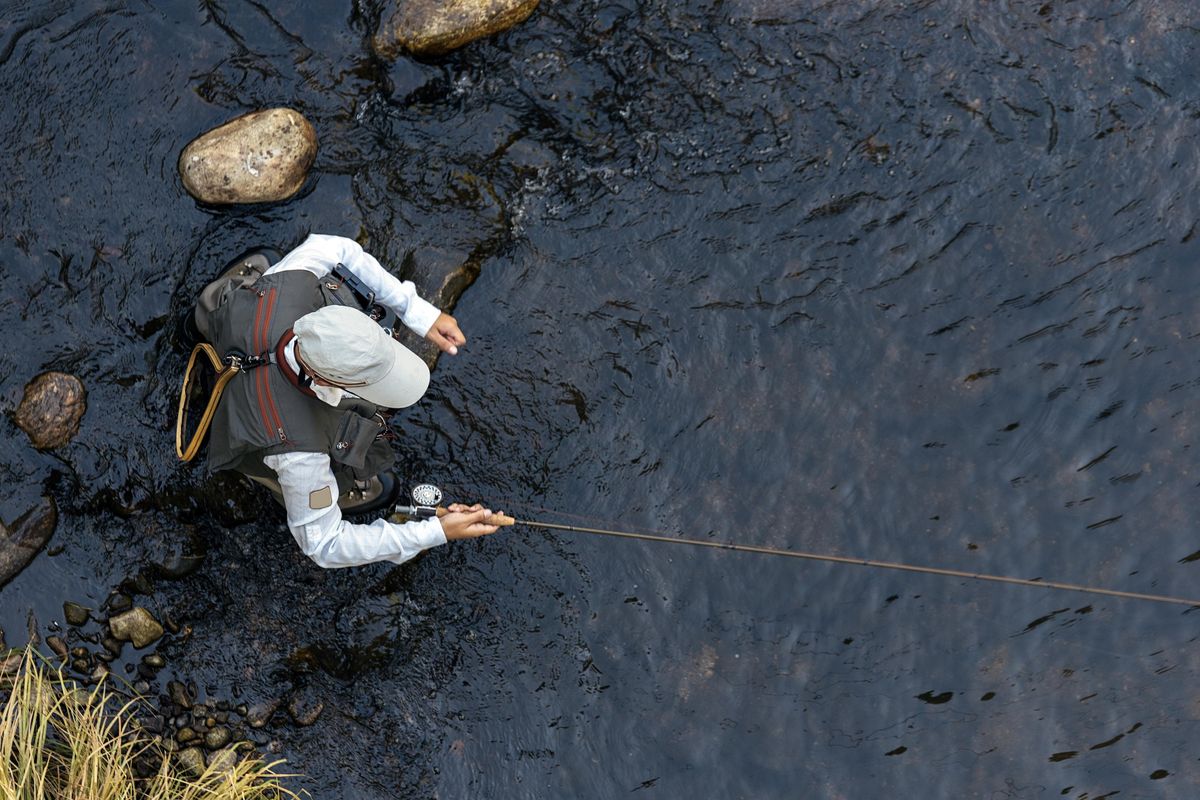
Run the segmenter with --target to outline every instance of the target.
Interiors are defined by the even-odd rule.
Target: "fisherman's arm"
[[[378,302],[392,309],[406,326],[416,334],[428,338],[445,351],[454,354],[465,339],[454,318],[440,311],[430,303],[419,297],[412,282],[400,280],[386,271],[378,261],[355,241],[345,237],[312,233],[304,242],[268,270],[266,274],[291,269],[305,269],[322,279],[339,263],[344,264],[374,293]]]
[[[484,522],[493,512],[478,506],[451,505],[449,514],[440,519],[434,518],[399,524],[382,519],[366,524],[354,524],[345,520],[336,502],[338,491],[328,456],[322,453],[302,452],[267,456],[263,462],[276,473],[283,491],[288,527],[304,554],[320,566],[328,568],[354,566],[381,561],[401,564],[425,550],[454,539],[473,538],[495,532],[498,527]]]
[[[329,456],[323,453],[305,452],[267,456],[263,462],[276,472],[283,491],[288,527],[303,553],[320,566],[329,568],[354,566],[381,561],[401,564],[427,549],[447,542],[440,520],[435,518],[398,524],[382,519],[366,524],[356,524],[345,521],[337,504],[338,490],[330,464]]]

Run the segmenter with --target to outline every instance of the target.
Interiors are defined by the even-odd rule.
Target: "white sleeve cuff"
[[[414,295],[410,300],[408,307],[401,317],[401,321],[411,330],[418,335],[424,337],[429,331],[442,312],[426,300]]]

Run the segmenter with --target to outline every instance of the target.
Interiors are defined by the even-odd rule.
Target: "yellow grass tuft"
[[[30,647],[22,656],[0,660],[0,798],[12,800],[300,800],[299,795],[279,784],[279,779],[294,776],[274,771],[283,761],[267,763],[252,757],[233,764],[211,763],[199,777],[183,773],[160,746],[160,741],[146,735],[129,712],[136,701],[122,703],[102,685],[88,692],[45,663]],[[161,763],[156,775],[143,779],[135,776],[134,759],[146,755]]]

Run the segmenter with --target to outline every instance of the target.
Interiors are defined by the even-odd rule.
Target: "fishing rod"
[[[815,553],[762,546],[615,530],[521,519],[502,514],[493,514],[485,523],[502,526],[518,525],[654,542],[686,545],[731,551],[754,553],[823,562],[1001,583],[1047,589],[1052,589],[1194,607],[1200,607],[1200,600],[1170,596],[1127,591],[1041,579],[1025,579],[1008,576],[828,554]],[[411,517],[427,518],[435,515],[440,517],[450,512],[439,504],[442,499],[442,491],[431,484],[420,484],[412,490],[413,505],[396,507],[395,512]]]

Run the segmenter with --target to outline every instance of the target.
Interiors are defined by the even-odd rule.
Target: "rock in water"
[[[276,108],[246,114],[199,136],[185,147],[179,158],[178,167],[185,189],[200,202],[215,204],[270,202],[286,199],[296,193],[303,184],[317,151],[317,138],[313,126],[298,112],[285,108]]]
[[[162,625],[145,609],[141,607],[136,607],[131,610],[113,617],[108,621],[113,637],[122,641],[131,641],[136,648],[142,648],[158,640],[165,633]]]
[[[385,58],[394,58],[403,50],[419,56],[435,56],[445,54],[474,40],[501,32],[525,20],[538,5],[539,0],[393,0],[382,16],[380,26],[373,38],[374,51]]]
[[[0,525],[0,586],[4,585],[28,565],[50,538],[54,531],[57,521],[57,512],[53,500],[47,497],[42,499],[41,503],[20,517],[10,526]]]
[[[74,627],[81,627],[86,624],[89,618],[90,610],[86,607],[74,602],[68,601],[63,603],[64,616],[68,624]]]
[[[57,448],[67,444],[79,430],[80,421],[86,411],[86,394],[82,384],[78,378],[61,372],[50,371],[39,375],[25,387],[24,396],[14,416],[14,421],[30,438],[37,449],[46,450]]]

